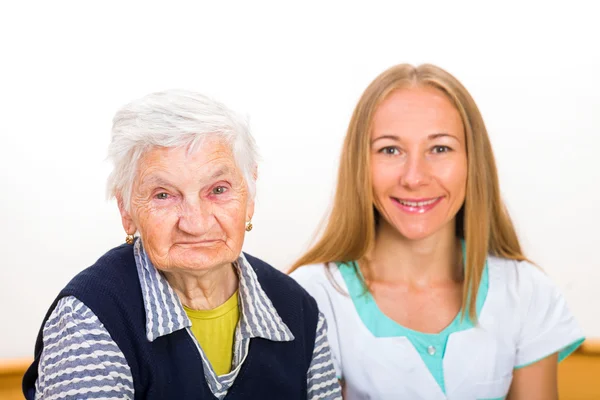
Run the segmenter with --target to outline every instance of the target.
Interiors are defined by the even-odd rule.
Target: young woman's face
[[[406,239],[415,240],[426,238],[443,230],[454,229],[456,216],[465,200],[467,176],[467,157],[464,127],[459,113],[443,92],[432,87],[417,87],[396,90],[380,104],[374,115],[371,134],[371,172],[376,205],[384,220]]]

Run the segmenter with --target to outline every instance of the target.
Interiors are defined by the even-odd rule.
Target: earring
[[[125,242],[130,245],[132,245],[134,242],[134,235],[132,234],[128,234],[125,239]]]
[[[253,228],[252,222],[250,220],[246,225],[245,231],[250,232]]]

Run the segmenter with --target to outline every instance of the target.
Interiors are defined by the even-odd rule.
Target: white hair
[[[217,135],[225,139],[231,148],[235,162],[242,173],[251,197],[255,196],[255,172],[258,160],[258,155],[255,143],[249,129],[247,121],[221,103],[198,93],[180,90],[169,90],[150,94],[126,105],[117,111],[113,120],[112,138],[108,151],[108,158],[113,164],[113,170],[108,178],[107,193],[109,198],[121,197],[125,208],[129,210],[132,187],[138,163],[143,153],[155,147],[187,147],[190,152],[197,150],[208,135]]]

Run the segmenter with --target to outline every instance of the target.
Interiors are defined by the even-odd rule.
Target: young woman
[[[494,156],[481,114],[467,90],[450,73],[431,65],[397,65],[379,75],[364,92],[351,119],[342,153],[336,196],[326,229],[315,245],[293,265],[292,275],[317,301],[327,320],[336,373],[344,385],[345,399],[440,399],[473,400],[477,399],[546,400],[557,399],[557,363],[579,346],[584,337],[558,290],[541,269],[525,258],[510,218],[501,199]]]

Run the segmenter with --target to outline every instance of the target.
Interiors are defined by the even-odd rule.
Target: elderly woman
[[[225,106],[196,93],[177,91],[150,94],[124,107],[115,115],[109,155],[115,166],[108,183],[109,193],[116,198],[126,236],[126,243],[107,252],[96,263],[79,274],[62,290],[50,308],[38,337],[34,362],[25,375],[23,387],[27,399],[79,399],[83,398],[130,399],[341,399],[327,340],[326,326],[314,300],[290,278],[258,259],[241,252],[245,232],[252,229],[256,172],[256,149],[246,124]]]

